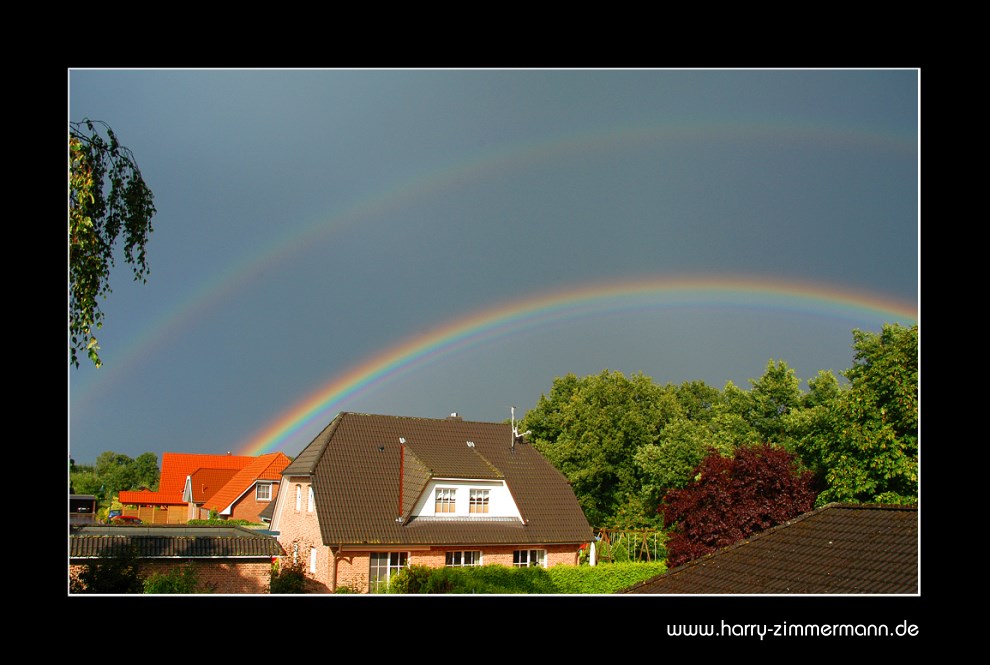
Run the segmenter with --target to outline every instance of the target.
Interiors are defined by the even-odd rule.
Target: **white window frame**
[[[484,565],[482,558],[482,551],[478,550],[468,550],[466,551],[447,551],[445,554],[445,566],[450,567],[465,567],[480,566]]]
[[[435,514],[454,514],[456,511],[456,488],[448,487],[437,487],[435,493],[434,510]]]
[[[488,514],[490,509],[490,489],[473,488],[469,490],[469,514],[474,515],[481,515]]]
[[[546,549],[522,549],[513,551],[513,566],[518,567],[533,567],[538,566],[546,568],[547,566],[546,560],[547,554]]]
[[[271,497],[272,483],[258,483],[256,486],[256,500],[259,502],[271,502]],[[265,493],[264,491],[265,496],[262,496],[262,490],[264,487]]]
[[[391,575],[408,566],[408,552],[371,552],[369,558],[369,592],[373,593],[386,588],[390,582]]]

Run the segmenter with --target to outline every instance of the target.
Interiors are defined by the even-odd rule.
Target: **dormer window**
[[[485,514],[489,512],[489,489],[471,489],[469,495],[469,513],[474,514]]]
[[[437,488],[435,499],[435,514],[448,513],[455,513],[455,496],[456,490],[453,488]]]

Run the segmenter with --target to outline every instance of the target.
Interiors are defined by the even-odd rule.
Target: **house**
[[[454,414],[447,420],[346,413],[339,414],[283,471],[283,489],[276,502],[271,528],[292,560],[303,562],[315,587],[330,593],[343,585],[365,593],[383,588],[396,571],[411,564],[438,567],[501,564],[509,566],[548,566],[578,563],[579,548],[593,538],[591,529],[565,477],[507,424],[465,421]]]
[[[193,567],[202,590],[217,593],[268,593],[273,558],[285,553],[274,538],[236,525],[218,527],[211,526],[163,525],[159,526],[87,526],[71,529],[69,547],[69,579],[78,575],[85,565],[129,551],[135,554],[143,577],[166,572],[180,566],[188,565]]]
[[[147,523],[162,524],[183,523],[191,519],[207,519],[214,509],[220,518],[260,522],[259,514],[277,497],[282,471],[291,461],[284,453],[278,452],[259,456],[209,455],[164,452],[162,456],[162,465],[158,491],[121,491],[118,498],[123,505],[137,508],[126,509],[124,514],[137,516]]]
[[[919,526],[917,506],[870,505],[833,503],[807,513],[619,592],[644,594],[919,594]]]

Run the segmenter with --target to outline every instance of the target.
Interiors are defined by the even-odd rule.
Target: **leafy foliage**
[[[110,292],[109,275],[114,263],[114,250],[118,237],[122,234],[125,261],[133,267],[134,280],[145,282],[149,272],[145,247],[152,231],[151,220],[156,212],[151,191],[144,181],[131,151],[119,143],[112,129],[106,123],[85,118],[80,122],[70,122],[69,139],[70,184],[69,193],[70,363],[79,367],[78,355],[85,353],[97,368],[101,365],[98,340],[94,332],[104,324],[99,300]]]
[[[300,561],[293,562],[290,560],[273,562],[271,570],[270,583],[270,594],[303,594],[307,592],[307,581],[304,563]]]
[[[912,503],[918,500],[918,326],[908,327],[885,325],[879,334],[853,330],[855,355],[853,367],[844,373],[851,383],[847,391],[835,391],[827,385],[821,388],[832,397],[822,397],[792,420],[792,430],[798,442],[797,448],[806,464],[818,473],[825,486],[818,499],[818,505],[833,501],[884,503]]]
[[[665,572],[666,566],[661,562],[646,563],[603,564],[596,566],[554,566],[548,569],[537,567],[518,568],[499,565],[455,568],[432,568],[425,566],[409,566],[393,577],[387,591],[391,594],[601,594],[610,593]]]
[[[144,487],[153,490],[158,488],[160,474],[157,455],[149,452],[144,453],[133,459],[126,455],[106,450],[98,456],[95,465],[76,465],[74,460],[70,460],[70,484],[74,493],[94,495],[106,501],[121,491],[135,490]]]
[[[682,489],[669,491],[659,509],[664,517],[665,525],[674,529],[667,543],[668,565],[675,566],[713,551],[792,518],[811,509],[815,499],[811,471],[799,471],[796,456],[781,448],[767,444],[739,447],[732,457],[725,457],[713,451],[703,461],[698,470],[699,478]]]
[[[131,549],[115,555],[102,557],[84,565],[82,571],[70,581],[70,592],[82,594],[139,594],[143,592],[143,584],[140,574],[140,566],[135,552]]]
[[[595,524],[605,524],[613,521],[630,499],[640,500],[641,472],[633,457],[640,447],[657,443],[662,426],[681,411],[674,390],[658,386],[642,373],[626,378],[622,373],[605,371],[598,375],[579,379],[572,374],[555,380],[549,396],[541,396],[536,408],[526,414],[522,422],[522,429],[531,430],[534,446],[569,479],[588,520]]]
[[[204,592],[199,587],[199,581],[197,571],[190,565],[184,565],[162,573],[154,573],[144,580],[143,589],[145,594],[190,594]]]

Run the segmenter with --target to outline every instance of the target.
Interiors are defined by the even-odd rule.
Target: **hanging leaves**
[[[148,272],[146,246],[152,229],[151,220],[156,212],[153,202],[153,194],[144,181],[132,152],[120,144],[107,123],[86,118],[79,122],[69,122],[69,213],[70,363],[79,367],[79,355],[85,353],[97,368],[101,366],[100,347],[95,333],[104,323],[99,301],[110,292],[109,273],[114,264],[114,251],[118,238],[122,235],[125,261],[131,265],[135,281],[145,282]]]

